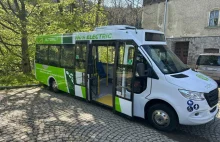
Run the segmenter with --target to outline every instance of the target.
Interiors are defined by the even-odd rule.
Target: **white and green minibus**
[[[135,27],[124,25],[101,26],[90,32],[81,32],[69,34],[42,35],[37,37],[36,42],[35,74],[37,80],[50,87],[54,91],[62,90],[76,97],[81,98],[89,102],[100,104],[109,107],[114,111],[132,117],[140,117],[146,119],[156,128],[160,130],[169,131],[173,130],[178,124],[189,125],[195,125],[207,123],[214,119],[218,112],[218,84],[209,77],[194,71],[187,67],[167,46],[163,32],[153,30],[137,29]]]

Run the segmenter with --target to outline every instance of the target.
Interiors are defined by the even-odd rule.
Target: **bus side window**
[[[86,51],[87,43],[83,43],[79,44],[76,44],[75,51],[75,65],[76,71],[83,72],[85,73],[86,63]]]
[[[75,78],[75,83],[78,85],[85,86],[86,84],[85,79],[86,67],[86,63],[87,43],[79,43],[75,45],[75,69],[76,73]]]
[[[49,65],[59,67],[60,65],[59,61],[60,53],[60,46],[52,45],[50,46],[49,47]]]
[[[47,65],[48,63],[48,46],[46,45],[37,45],[36,52],[36,63],[45,64]]]
[[[74,59],[74,54],[73,45],[63,45],[61,48],[61,57],[60,64],[61,62],[61,67],[66,68],[73,69],[74,65],[73,63]]]
[[[142,77],[138,75],[137,70],[135,74],[134,87],[134,93],[142,93],[147,87],[147,76]],[[137,52],[136,61],[136,65],[139,63],[143,63],[145,66],[145,71],[147,72],[150,66],[149,65],[147,61],[139,51]]]

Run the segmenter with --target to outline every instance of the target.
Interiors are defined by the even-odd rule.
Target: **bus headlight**
[[[186,98],[192,100],[196,100],[200,101],[205,99],[204,94],[205,93],[190,91],[182,89],[179,89],[179,92]]]

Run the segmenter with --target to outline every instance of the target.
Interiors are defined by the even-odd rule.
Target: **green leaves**
[[[106,16],[103,12],[103,8],[95,3],[90,2],[86,0],[57,0],[60,2],[54,2],[51,0],[0,0],[0,67],[0,86],[3,80],[10,82],[14,82],[11,84],[18,84],[29,80],[24,77],[20,77],[24,74],[21,73],[29,74],[31,71],[31,66],[33,66],[34,57],[35,53],[35,39],[37,35],[48,34],[81,32],[86,31],[90,31],[94,29],[96,24],[100,26],[106,24],[107,22]],[[20,82],[19,78],[24,78]],[[97,15],[98,13],[98,22],[96,18]]]

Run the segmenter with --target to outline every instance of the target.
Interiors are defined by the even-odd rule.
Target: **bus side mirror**
[[[145,64],[143,63],[138,63],[137,66],[136,70],[139,77],[146,77],[147,76],[145,70]]]

